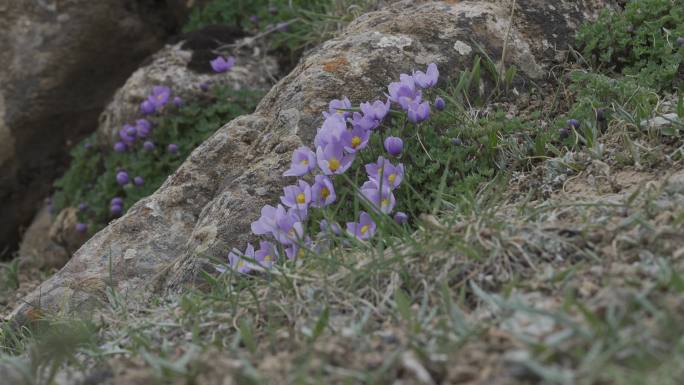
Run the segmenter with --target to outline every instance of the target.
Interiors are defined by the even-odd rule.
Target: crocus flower
[[[178,151],[178,147],[177,145],[172,143],[167,146],[167,150],[169,153],[176,154]]]
[[[120,197],[113,197],[110,203],[112,205],[116,205],[123,206],[123,199]]]
[[[434,105],[436,109],[440,111],[444,110],[445,106],[445,102],[442,98],[438,96],[435,100]]]
[[[321,232],[325,233],[330,232],[336,235],[341,235],[342,231],[342,230],[339,224],[335,222],[331,223],[330,223],[326,220],[324,219],[320,221],[319,225]]]
[[[361,187],[361,194],[373,205],[381,212],[388,214],[392,212],[396,204],[396,200],[389,186],[378,186],[375,181],[368,181]]]
[[[387,99],[386,104],[378,100],[374,101],[372,104],[369,102],[361,103],[360,108],[364,115],[374,119],[378,121],[382,121],[390,110],[390,101],[391,100]]]
[[[578,120],[574,119],[569,119],[567,122],[568,126],[573,128],[575,129],[579,129],[581,124],[580,123]]]
[[[265,241],[260,241],[260,248],[255,253],[255,259],[261,267],[268,269],[272,268],[273,265],[278,258],[278,253],[276,248],[271,242]]]
[[[144,150],[149,151],[153,151],[155,147],[154,143],[151,141],[148,140],[144,142],[143,145]]]
[[[376,225],[370,216],[370,215],[363,211],[360,213],[359,222],[348,222],[346,225],[347,231],[350,235],[355,237],[360,240],[366,240],[371,238],[375,234],[376,230]]]
[[[408,116],[408,120],[415,124],[419,123],[428,119],[430,114],[430,108],[428,102],[424,102],[419,104],[417,103],[412,103],[409,105],[407,114]]]
[[[424,73],[421,71],[414,71],[413,76],[416,84],[423,89],[431,87],[437,84],[439,72],[435,63],[432,63],[428,65],[426,73]]]
[[[156,110],[155,104],[148,100],[146,100],[142,102],[140,106],[140,110],[142,114],[147,115],[154,113]]]
[[[305,146],[301,146],[293,152],[292,159],[292,163],[290,169],[289,169],[283,173],[283,176],[302,176],[310,172],[315,168],[316,164],[316,154],[312,150]]]
[[[389,95],[390,100],[400,105],[404,110],[408,110],[410,105],[414,103],[420,103],[422,100],[422,93],[416,89],[414,78],[405,74],[401,74],[400,77],[401,81],[390,83],[388,87]]]
[[[676,41],[678,46],[680,47],[684,46],[684,36],[680,36],[682,37],[678,37]]]
[[[314,183],[311,188],[312,194],[312,200],[311,205],[314,207],[319,208],[327,206],[335,202],[336,198],[335,190],[332,182],[328,176],[322,175],[316,175]]]
[[[314,140],[315,147],[324,147],[330,144],[336,144],[340,142],[343,135],[344,135],[348,132],[346,123],[343,117],[337,114],[329,114],[323,123],[323,124],[319,129]]]
[[[330,115],[338,114],[346,118],[350,116],[351,112],[343,110],[348,110],[352,108],[352,105],[350,101],[346,96],[342,99],[335,99],[329,102],[329,108],[328,113],[324,112],[324,116],[327,117]]]
[[[151,95],[146,99],[154,105],[156,109],[160,109],[165,106],[168,102],[171,94],[171,88],[164,86],[154,86]]]
[[[342,143],[346,152],[351,154],[363,149],[367,146],[370,136],[370,131],[366,129],[361,126],[355,126],[352,130],[342,137]]]
[[[87,225],[84,223],[77,223],[75,226],[75,230],[79,233],[85,233],[87,230]]]
[[[257,24],[259,21],[259,17],[256,15],[251,15],[249,18],[252,23]]]
[[[353,117],[351,121],[352,127],[356,128],[357,127],[361,128],[365,130],[373,130],[379,126],[379,121],[373,118],[369,115],[363,115],[358,112],[354,112]]]
[[[408,221],[408,216],[406,213],[402,212],[397,212],[394,216],[394,218],[393,218],[396,223],[400,225],[406,224]]]
[[[121,141],[119,141],[115,143],[113,147],[115,152],[120,153],[122,153],[126,151],[127,147],[125,143]]]
[[[228,261],[230,268],[234,271],[242,274],[246,274],[250,272],[254,268],[254,264],[250,261],[255,259],[255,252],[254,248],[252,244],[248,244],[246,249],[244,253],[241,253],[239,250],[235,249],[229,253],[228,257]]]
[[[283,216],[281,212],[276,212],[276,228],[273,234],[278,241],[280,243],[284,245],[290,245],[304,238],[304,231],[301,216],[295,209],[292,209],[287,211]]]
[[[401,154],[403,150],[403,142],[400,138],[391,136],[385,139],[384,144],[385,149],[389,154],[393,156],[397,156]]]
[[[144,179],[140,176],[136,176],[135,178],[134,176],[133,183],[137,186],[143,186],[144,184]]]
[[[345,154],[341,144],[332,143],[322,147],[318,147],[316,153],[318,166],[325,175],[340,174],[344,173],[351,165],[354,159],[354,154]]]
[[[210,82],[201,82],[199,86],[200,90],[205,91],[205,92],[209,90],[210,86]]]
[[[311,189],[310,185],[306,181],[299,180],[297,185],[288,186],[284,188],[284,195],[280,198],[282,203],[286,206],[292,208],[296,208],[300,210],[307,210],[312,198]]]
[[[93,145],[90,143],[85,143],[84,146],[85,150],[86,148],[87,150],[92,149]]]
[[[116,180],[119,185],[123,186],[129,183],[129,176],[127,172],[123,171],[119,171],[116,175]]]
[[[121,205],[112,204],[110,207],[110,214],[115,217],[118,217],[122,215],[123,213],[123,206]]]
[[[79,203],[78,207],[79,211],[85,211],[89,208],[88,207],[87,203],[83,202],[82,202],[80,203]]]
[[[173,100],[173,103],[175,107],[179,108],[183,106],[183,100],[179,96],[175,96]]]
[[[374,182],[379,186],[387,186],[393,189],[400,185],[404,176],[404,167],[402,163],[395,166],[388,160],[381,156],[380,156],[376,162],[367,164],[365,168],[370,180]],[[382,175],[382,181],[379,180]]]
[[[134,127],[129,124],[125,124],[122,129],[118,130],[118,134],[122,141],[127,144],[131,144],[135,141],[136,137],[136,131],[135,127]]]
[[[234,66],[235,62],[235,58],[232,56],[227,57],[219,56],[209,62],[214,72],[219,73],[223,73],[228,71]]]
[[[137,137],[144,138],[148,136],[149,136],[152,126],[150,122],[148,120],[144,119],[138,119],[136,122],[135,131],[135,135],[137,135]]]
[[[288,259],[292,260],[302,258],[306,255],[307,250],[311,250],[312,243],[311,238],[307,237],[302,241],[289,245],[285,250],[286,255]]]
[[[251,228],[252,232],[256,235],[263,235],[270,234],[275,232],[277,227],[276,218],[286,215],[286,209],[280,204],[277,208],[269,205],[265,205],[261,210],[261,216],[258,220],[251,223]]]
[[[463,144],[461,139],[459,138],[453,138],[451,141],[452,144],[458,146],[462,145]]]

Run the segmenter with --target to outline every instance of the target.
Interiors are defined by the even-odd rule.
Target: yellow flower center
[[[353,148],[354,148],[358,147],[361,143],[361,138],[357,136],[354,136],[351,141],[352,147]]]
[[[304,193],[300,193],[296,196],[296,200],[298,204],[304,204],[306,201],[306,197]]]
[[[382,207],[390,205],[389,204],[389,200],[387,198],[383,198],[385,199],[382,199],[381,204]]]
[[[330,195],[330,191],[327,187],[323,187],[322,189],[321,187],[321,196],[325,199]]]
[[[241,260],[241,261],[238,262],[238,268],[241,268],[245,266],[245,262]]]
[[[304,257],[305,255],[305,250],[304,248],[300,248],[297,254],[299,258],[300,257]]]
[[[306,159],[304,159],[300,161],[300,164],[303,165],[308,165],[309,163],[310,162]]]
[[[340,161],[335,158],[331,158],[328,163],[329,163],[329,169],[334,172],[335,171],[340,167]]]
[[[390,183],[394,183],[394,182],[396,178],[396,174],[393,173],[388,176],[388,180]]]
[[[365,225],[361,227],[360,232],[363,236],[364,235],[368,232],[369,228],[369,226],[367,225]]]
[[[379,169],[378,167],[378,178],[381,178],[383,174],[384,170],[384,167],[380,167]]]
[[[264,255],[264,260],[265,262],[269,262],[269,264],[272,260],[272,256],[268,255],[266,255],[265,257]]]

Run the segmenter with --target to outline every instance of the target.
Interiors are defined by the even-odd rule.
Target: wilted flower
[[[135,131],[135,135],[136,133],[137,137],[144,138],[148,136],[150,134],[152,126],[150,122],[148,120],[144,119],[138,119],[136,122]]]
[[[408,116],[408,120],[413,123],[416,124],[426,120],[429,118],[430,110],[429,103],[427,102],[420,103],[414,102],[409,105],[407,114]]]
[[[167,146],[167,150],[169,153],[176,154],[178,151],[178,145],[172,143]]]
[[[316,153],[318,165],[325,175],[340,174],[344,173],[351,165],[354,159],[354,154],[345,154],[341,144],[331,143],[322,148],[323,147],[318,147]]]
[[[312,200],[311,205],[314,207],[319,208],[327,206],[333,203],[336,199],[336,195],[334,187],[332,181],[327,176],[323,175],[316,175],[314,184],[311,189],[312,193]]]
[[[146,99],[154,105],[156,109],[160,109],[165,106],[168,102],[171,94],[171,88],[164,86],[154,86],[151,95]]]
[[[404,176],[404,167],[402,163],[395,166],[388,160],[381,156],[380,156],[376,162],[367,164],[365,168],[370,180],[374,182],[379,186],[387,186],[393,189],[400,185]],[[382,175],[382,181],[379,179]]]
[[[390,100],[400,105],[404,110],[408,110],[410,105],[414,103],[420,103],[422,100],[422,95],[420,91],[416,89],[414,78],[405,74],[401,74],[400,77],[401,81],[392,83],[388,86],[389,96]]]
[[[396,200],[389,186],[378,186],[375,181],[368,181],[361,187],[361,194],[373,205],[381,212],[388,214],[392,212],[396,204]]]
[[[400,138],[391,136],[385,139],[384,143],[384,147],[387,152],[392,156],[396,156],[400,155],[403,150],[403,142]]]
[[[143,145],[144,150],[149,151],[153,151],[155,147],[154,143],[151,141],[148,140],[144,142]]]
[[[428,65],[426,73],[424,73],[421,71],[414,71],[413,76],[416,84],[423,89],[431,87],[438,83],[439,72],[435,63],[432,63]]]
[[[243,274],[249,273],[253,269],[254,265],[251,260],[255,260],[255,252],[254,248],[250,242],[243,254],[239,250],[235,249],[229,253],[228,258],[228,263],[230,268],[234,271]],[[219,271],[223,272],[223,269],[219,269]]]
[[[146,100],[142,102],[140,106],[140,110],[142,114],[147,115],[154,113],[156,110],[155,104],[148,100]]]
[[[312,199],[311,188],[309,184],[305,181],[299,180],[297,185],[288,186],[284,188],[284,196],[281,196],[281,201],[286,207],[296,208],[300,210],[307,210],[308,206]]]
[[[560,139],[565,139],[569,137],[570,133],[569,129],[566,127],[562,127],[564,128],[559,129],[559,135]]]
[[[228,71],[234,66],[235,62],[235,58],[232,56],[227,57],[219,56],[209,62],[214,72],[219,73],[223,73]]]
[[[129,183],[129,176],[127,172],[123,171],[119,171],[116,175],[116,180],[119,185],[123,186]]]
[[[397,224],[402,225],[408,222],[408,216],[406,213],[402,212],[397,212],[394,216],[394,220]]]
[[[126,151],[127,147],[125,143],[121,141],[119,141],[115,143],[113,147],[115,152],[120,153],[122,153]]]
[[[372,104],[369,102],[361,103],[360,108],[364,115],[378,121],[382,121],[390,110],[390,102],[388,98],[385,104],[378,100],[374,101]]]
[[[79,233],[85,233],[87,230],[87,225],[84,223],[77,223],[75,226],[75,230]]]
[[[435,100],[434,105],[437,110],[442,111],[445,107],[445,102],[442,98],[438,96]]]
[[[268,269],[272,268],[273,264],[277,261],[278,257],[278,252],[275,246],[271,242],[265,241],[260,241],[260,248],[255,253],[255,259],[261,267]]]
[[[290,169],[289,169],[283,173],[283,176],[302,176],[306,174],[314,169],[316,165],[316,154],[312,150],[305,146],[301,146],[293,152],[292,159],[292,163]]]
[[[360,240],[366,240],[371,238],[375,234],[376,230],[376,225],[370,216],[370,215],[363,211],[360,213],[359,222],[348,222],[346,225],[347,231],[350,235],[355,237]]]
[[[143,186],[144,184],[144,179],[140,176],[136,176],[135,178],[134,176],[133,183],[137,186]]]

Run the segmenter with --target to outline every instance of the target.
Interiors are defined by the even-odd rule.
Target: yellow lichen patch
[[[323,70],[330,73],[339,72],[341,71],[341,67],[346,67],[349,63],[346,58],[342,57],[340,57],[327,61],[323,63]]]

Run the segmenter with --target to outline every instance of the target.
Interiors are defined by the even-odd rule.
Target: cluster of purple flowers
[[[414,71],[412,75],[401,74],[400,81],[389,84],[387,99],[361,103],[358,108],[353,108],[351,101],[346,97],[330,101],[327,111],[323,111],[324,121],[314,139],[315,150],[305,146],[297,148],[292,155],[291,167],[282,175],[303,178],[285,188],[277,206],[266,205],[262,208],[260,218],[251,224],[252,232],[256,235],[269,237],[276,242],[261,240],[258,251],[249,243],[243,253],[235,249],[228,254],[228,262],[231,269],[240,273],[271,268],[280,256],[276,244],[283,248],[285,256],[290,259],[304,256],[308,250],[314,250],[314,242],[305,232],[305,225],[311,209],[321,209],[336,202],[337,196],[331,177],[345,173],[352,165],[358,153],[366,148],[372,135],[390,112],[391,103],[395,103],[405,111],[409,121],[416,124],[427,120],[430,115],[430,103],[423,100],[423,90],[436,85],[439,75],[437,67],[434,63],[428,66],[426,72]],[[376,162],[364,166],[369,179],[360,187],[360,196],[371,209],[371,214],[362,210],[357,221],[346,223],[346,234],[362,241],[370,240],[376,232],[377,226],[371,215],[391,215],[397,202],[393,192],[404,180],[404,167],[402,163],[395,164],[381,155]],[[391,157],[399,157],[403,150],[403,141],[397,137],[387,137],[384,142],[384,148]],[[342,235],[343,231],[339,224],[323,220],[320,224],[323,237],[327,234]],[[396,222],[402,224],[407,222],[408,216],[404,213],[398,212],[393,215]],[[438,97],[434,107],[440,110],[444,108],[444,101]]]

